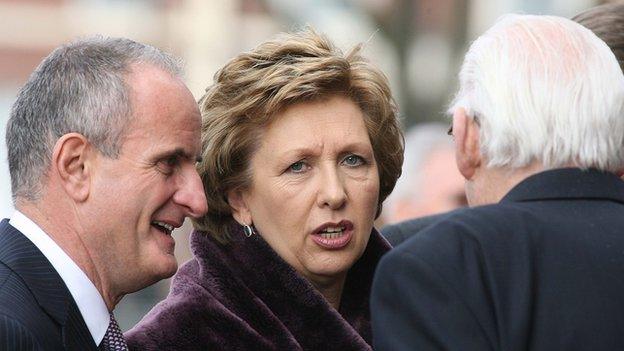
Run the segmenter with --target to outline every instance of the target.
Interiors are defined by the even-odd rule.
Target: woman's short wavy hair
[[[206,231],[224,242],[228,240],[230,227],[234,220],[227,199],[228,191],[247,188],[251,181],[250,160],[257,148],[264,129],[284,109],[296,103],[325,99],[331,96],[342,95],[349,98],[359,106],[365,117],[365,122],[378,166],[380,182],[380,190],[377,217],[381,211],[381,203],[391,193],[401,172],[404,143],[396,106],[391,94],[387,78],[361,55],[361,43],[345,55],[326,37],[308,28],[295,33],[285,33],[260,45],[250,52],[239,54],[215,74],[213,85],[209,86],[199,103],[202,116],[202,131],[203,159],[198,168],[205,189],[209,210],[205,216],[196,220],[195,225],[198,229]]]

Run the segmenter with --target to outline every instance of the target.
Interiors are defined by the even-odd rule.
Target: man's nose
[[[207,213],[208,207],[205,192],[201,179],[194,166],[190,166],[183,174],[179,188],[173,198],[174,202],[179,205],[184,207],[186,211],[186,216],[197,218],[202,216]]]

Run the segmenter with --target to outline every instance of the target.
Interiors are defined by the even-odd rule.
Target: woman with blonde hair
[[[192,234],[191,243],[194,258],[183,266],[174,278],[169,296],[126,335],[131,349],[150,350],[366,350],[371,348],[369,297],[373,273],[380,258],[390,247],[373,227],[373,222],[380,212],[382,202],[392,190],[400,174],[403,157],[403,140],[387,78],[361,56],[359,46],[345,56],[323,36],[308,29],[294,34],[284,34],[234,58],[221,69],[201,100],[203,159],[199,166],[209,206],[207,215],[195,223],[198,230]]]

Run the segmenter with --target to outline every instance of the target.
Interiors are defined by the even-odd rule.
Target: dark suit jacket
[[[561,169],[541,173],[528,178],[515,187],[497,204],[459,211],[419,233],[385,256],[379,266],[375,277],[371,302],[375,350],[624,350],[624,182],[614,175],[593,170],[584,172],[578,169]]]
[[[395,247],[408,239],[415,234],[446,217],[453,212],[446,212],[444,213],[438,214],[415,218],[393,224],[386,225],[381,229],[381,233],[392,246]]]
[[[0,224],[0,350],[98,350],[82,317],[69,291],[61,278],[50,263],[35,245],[5,219]]]

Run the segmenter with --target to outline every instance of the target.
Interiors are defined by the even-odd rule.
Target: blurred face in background
[[[467,204],[464,188],[464,180],[458,171],[455,162],[454,150],[450,148],[440,148],[434,150],[429,156],[424,165],[422,181],[420,187],[420,204],[417,215],[421,216],[450,211],[459,207],[466,206]]]
[[[450,211],[467,205],[464,187],[464,179],[456,168],[454,151],[452,147],[442,146],[434,149],[426,158],[422,165],[419,176],[412,190],[413,196],[405,196],[396,200],[392,213],[385,213],[386,223],[394,223],[406,220]]]
[[[242,203],[235,212],[235,217],[240,223],[253,224],[257,231],[277,253],[284,260],[315,285],[334,279],[344,277],[349,269],[363,253],[370,237],[379,196],[379,178],[376,160],[360,108],[349,99],[341,96],[336,96],[318,101],[298,103],[287,108],[276,117],[263,133],[260,146],[251,159],[252,181],[250,188],[242,192],[240,200],[229,203]]]

